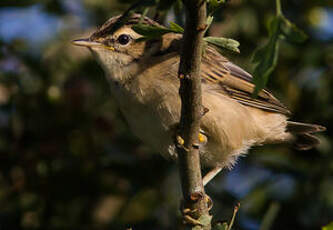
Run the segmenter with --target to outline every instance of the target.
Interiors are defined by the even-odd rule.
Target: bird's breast
[[[137,137],[150,146],[156,151],[160,152],[164,155],[169,158],[169,148],[173,143],[174,129],[180,117],[180,100],[178,94],[173,89],[162,84],[156,79],[150,81],[143,78],[146,76],[140,76],[123,85],[111,82],[111,90],[119,105],[120,109],[127,121],[131,130]]]

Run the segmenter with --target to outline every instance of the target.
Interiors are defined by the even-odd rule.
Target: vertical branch
[[[203,45],[203,38],[206,26],[206,0],[183,0],[186,11],[186,18],[184,36],[184,40],[179,69],[180,87],[180,93],[182,104],[181,111],[180,132],[183,142],[177,148],[179,159],[180,174],[185,207],[195,211],[191,216],[197,219],[205,215],[209,216],[209,212],[205,198],[206,197],[202,181],[199,151],[198,138],[200,127],[200,120],[202,115],[201,90],[200,68]],[[210,220],[208,225],[201,226],[201,229],[210,229]]]

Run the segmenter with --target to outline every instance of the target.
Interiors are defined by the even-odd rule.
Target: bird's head
[[[113,17],[107,21],[96,31],[88,38],[75,40],[73,42],[74,45],[88,47],[102,66],[106,72],[115,75],[124,75],[124,71],[127,71],[127,68],[134,68],[132,64],[139,63],[144,57],[148,60],[157,53],[167,49],[170,45],[170,41],[178,36],[172,33],[166,36],[150,40],[139,39],[143,37],[132,29],[132,25],[137,25],[138,23],[156,26],[160,26],[158,23],[146,17],[142,17],[138,14],[133,14],[125,20],[120,23],[121,16]]]

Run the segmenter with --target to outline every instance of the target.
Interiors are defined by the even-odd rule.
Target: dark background
[[[88,51],[71,45],[70,40],[86,36],[107,19],[124,11],[129,5],[130,1],[104,0],[0,0],[0,230],[33,229],[125,229],[130,226],[135,230],[178,229],[180,192],[177,167],[151,151],[131,134],[111,95],[103,73]],[[332,148],[333,122],[333,6],[332,1],[283,0],[282,5],[285,16],[309,34],[309,39],[303,44],[281,43],[278,66],[272,75],[268,85],[279,99],[294,112],[293,120],[322,124],[328,128],[327,132],[319,134],[322,144],[315,149],[304,152],[295,151],[285,144],[254,148],[246,158],[241,158],[233,170],[225,171],[206,187],[214,202],[213,212],[216,221],[230,219],[234,205],[239,201],[241,205],[234,229],[252,230],[259,229],[262,221],[268,210],[277,211],[271,229],[317,229],[333,220],[333,159]],[[253,52],[267,41],[267,23],[275,13],[275,1],[247,0],[234,0],[215,14],[215,21],[210,30],[211,34],[233,38],[240,42],[241,55],[226,53],[232,60],[250,72],[254,69],[251,59]],[[171,7],[165,22],[176,21]]]

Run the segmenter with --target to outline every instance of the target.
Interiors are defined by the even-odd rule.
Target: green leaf
[[[200,224],[201,225],[197,225],[191,229],[195,230],[201,230],[202,228],[202,226],[206,226],[210,225],[212,218],[212,216],[208,214],[203,214],[205,215],[200,216],[198,220]]]
[[[184,31],[184,30],[181,26],[174,22],[169,22],[170,24],[170,28],[173,32],[178,33],[183,33]]]
[[[206,28],[206,32],[208,30],[210,26],[213,21],[214,17],[212,16],[208,16],[206,21],[207,27]]]
[[[218,7],[220,5],[225,3],[227,1],[225,0],[208,0],[207,3],[214,7]]]
[[[225,4],[226,0],[207,0],[208,6],[208,15],[211,15],[217,10]]]
[[[275,42],[275,40],[277,40],[279,32],[279,19],[276,17],[274,17],[269,26],[270,40],[268,44],[261,48],[256,50],[253,56],[252,60],[254,63],[261,62],[265,57],[266,52],[267,54],[267,47],[269,44],[270,43]]]
[[[230,50],[235,52],[240,53],[239,48],[238,50],[239,45],[240,45],[238,41],[232,39],[221,37],[213,37],[209,36],[204,38],[205,41],[214,45],[220,48],[222,48]]]
[[[300,43],[305,41],[308,37],[307,35],[294,24],[292,23],[287,19],[283,16],[280,17],[281,22],[280,27],[282,33],[288,41],[293,42]]]
[[[161,26],[156,26],[141,24],[133,25],[132,28],[135,32],[143,36],[143,38],[138,39],[140,40],[146,40],[160,37],[165,34],[170,32],[179,33],[183,33],[183,28],[177,24],[172,22],[170,22],[170,28],[165,27]]]
[[[272,21],[270,25],[271,36],[269,42],[265,46],[260,49],[256,51],[253,57],[253,62],[260,63],[256,67],[254,71],[254,77],[255,89],[253,93],[255,97],[264,87],[267,83],[270,74],[272,73],[276,66],[278,58],[279,40],[279,27],[280,21],[278,17],[275,17]]]
[[[227,230],[229,226],[227,226],[229,225],[225,222],[221,223],[216,223],[218,224],[214,225],[213,230]]]
[[[255,56],[255,60],[259,60],[258,53],[262,55],[261,60],[261,61],[256,67],[254,73],[254,82],[256,86],[254,92],[254,96],[256,96],[266,85],[268,81],[269,75],[272,73],[276,66],[278,58],[279,41],[276,39],[272,39],[266,46],[261,49],[263,50],[259,50]]]
[[[322,230],[333,230],[333,222],[331,222],[327,225],[322,227]]]
[[[205,215],[200,216],[198,220],[202,225],[202,226],[206,226],[210,224],[212,219],[212,216],[207,214]]]
[[[160,37],[161,36],[166,33],[171,32],[170,29],[160,26],[154,26],[142,24],[139,24],[132,26],[132,29],[137,33],[145,37],[152,38]]]
[[[253,57],[253,62],[259,63],[256,67],[254,73],[254,77],[255,89],[252,95],[256,96],[265,86],[268,80],[269,76],[275,68],[277,63],[278,57],[279,39],[285,39],[291,42],[302,42],[307,39],[307,35],[295,25],[283,16],[281,9],[281,4],[280,0],[276,0],[276,15],[270,23],[268,29],[270,38],[268,43],[260,49],[256,51]]]

